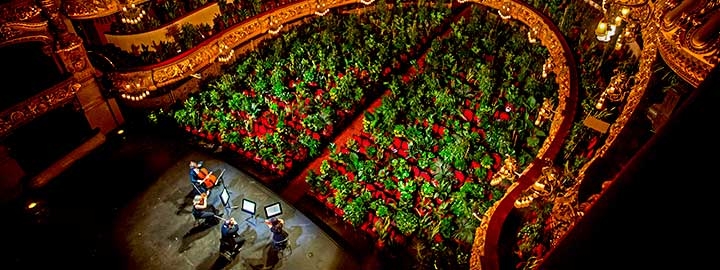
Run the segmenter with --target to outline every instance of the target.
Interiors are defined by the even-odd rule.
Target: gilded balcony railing
[[[193,49],[175,57],[150,67],[140,68],[138,70],[113,72],[108,74],[113,88],[121,94],[125,94],[129,96],[138,96],[178,82],[200,72],[217,61],[222,55],[223,48],[235,48],[247,42],[259,37],[279,30],[286,24],[308,16],[317,16],[316,12],[321,12],[325,10],[342,6],[360,3],[362,2],[357,0],[310,0],[295,2],[258,15],[218,34],[200,44]]]
[[[548,136],[533,162],[526,168],[519,177],[507,190],[504,196],[485,212],[481,218],[481,224],[476,230],[470,261],[471,269],[499,269],[497,249],[501,230],[505,219],[513,208],[515,200],[519,198],[523,191],[530,187],[542,173],[542,168],[547,166],[547,160],[553,160],[560,150],[574,120],[575,110],[578,99],[578,76],[571,48],[567,44],[558,28],[548,18],[522,2],[495,0],[466,0],[461,2],[470,2],[496,9],[501,18],[508,20],[516,20],[524,24],[530,29],[529,38],[537,40],[548,49],[550,57],[548,61],[551,65],[546,65],[546,72],[551,72],[556,74],[555,80],[558,85],[558,104],[555,111]]]
[[[4,138],[12,131],[18,127],[68,102],[72,101],[81,86],[73,76],[59,83],[48,89],[43,91],[28,99],[7,109],[0,113],[0,138]]]

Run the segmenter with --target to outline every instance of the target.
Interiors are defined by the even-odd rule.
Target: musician
[[[191,184],[196,187],[195,188],[196,194],[200,195],[199,194],[207,192],[208,189],[206,187],[203,183],[205,179],[201,177],[200,176],[201,173],[200,168],[202,168],[202,162],[199,162],[192,160],[189,163],[190,171],[189,169],[190,180]]]
[[[208,202],[208,193],[201,193],[200,195],[196,195],[193,200],[193,208],[192,212],[194,217],[198,220],[202,220],[206,222],[214,222],[216,225],[218,221],[216,216],[221,217],[223,216],[223,213],[218,210],[214,205]]]
[[[231,217],[230,219],[226,220],[221,229],[220,249],[220,253],[228,257],[232,257],[237,253],[244,243],[245,239],[241,237],[238,233],[239,227],[235,219]]]
[[[287,245],[288,239],[288,233],[284,229],[284,220],[279,218],[274,217],[265,221],[265,223],[269,228],[272,234],[271,238],[273,247],[276,250],[280,250],[284,249]]]

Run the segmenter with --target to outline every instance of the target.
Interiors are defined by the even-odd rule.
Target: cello
[[[206,168],[205,167],[201,167],[199,168],[198,169],[198,176],[203,179],[203,184],[204,184],[206,188],[210,188],[214,187],[217,183],[218,179],[216,175],[215,175]]]

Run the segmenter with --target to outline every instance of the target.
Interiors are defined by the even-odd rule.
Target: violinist
[[[272,247],[276,250],[282,250],[287,247],[288,237],[289,234],[284,230],[284,220],[280,218],[272,217],[274,218],[269,219],[264,222],[270,230],[271,234],[271,239]]]
[[[208,202],[208,192],[195,196],[193,200],[193,207],[192,212],[195,219],[199,221],[201,220],[207,222],[217,222],[216,216],[221,218],[223,215],[214,205]]]

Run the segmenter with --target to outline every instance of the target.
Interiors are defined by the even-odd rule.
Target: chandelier
[[[594,7],[603,13],[603,17],[598,24],[595,30],[596,36],[599,41],[605,42],[609,42],[615,34],[619,34],[615,45],[615,49],[620,49],[624,43],[634,42],[635,34],[639,29],[638,25],[646,23],[651,13],[651,8],[645,0],[628,1],[610,0],[603,0],[601,5],[594,4]],[[622,26],[624,31],[620,31]]]
[[[142,18],[144,18],[147,12],[140,7],[134,4],[130,4],[128,7],[127,5],[122,9],[121,16],[121,21],[126,24],[136,24],[140,22],[141,22]]]

